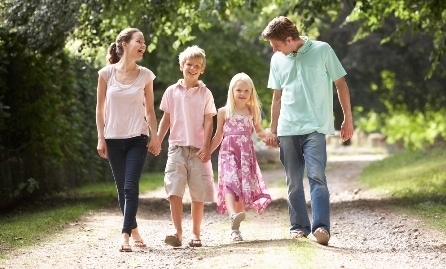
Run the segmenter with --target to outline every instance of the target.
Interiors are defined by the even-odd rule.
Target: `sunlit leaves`
[[[16,42],[25,42],[29,49],[40,52],[50,54],[63,47],[66,37],[74,28],[77,22],[77,15],[82,1],[76,0],[71,1],[63,0],[59,1],[45,0],[36,1],[30,0],[6,0],[3,4],[4,12],[1,18],[4,29],[9,29],[9,33],[16,37]]]
[[[357,1],[354,8],[346,21],[348,22],[361,21],[362,23],[357,33],[355,40],[359,40],[370,33],[382,27],[385,19],[392,18],[398,18],[401,22],[395,30],[394,38],[386,39],[382,41],[389,41],[392,39],[400,37],[409,31],[416,33],[425,33],[433,37],[434,47],[430,57],[432,63],[432,67],[428,73],[428,76],[432,76],[433,72],[446,52],[446,41],[444,32],[446,31],[446,1],[440,0],[425,1],[413,0],[396,0],[392,1],[376,0],[363,1]]]
[[[431,111],[424,113],[417,112],[409,114],[405,112],[396,112],[391,115],[384,115],[385,127],[381,131],[388,136],[389,143],[394,143],[401,140],[407,148],[416,149],[422,148],[428,144],[432,144],[437,138],[441,137],[446,138],[446,124],[442,115],[445,115],[446,111],[444,109],[441,111]]]

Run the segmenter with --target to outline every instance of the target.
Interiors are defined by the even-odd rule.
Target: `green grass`
[[[117,198],[116,189],[114,183],[110,181],[106,183],[92,183],[73,190],[68,193],[60,193],[52,197],[41,200],[30,206],[18,208],[14,211],[6,215],[0,217],[0,250],[0,259],[5,258],[6,251],[20,247],[29,246],[44,241],[47,234],[52,234],[64,228],[69,223],[74,222],[82,216],[92,211],[111,206],[117,206]],[[140,193],[158,188],[163,186],[164,173],[152,173],[143,175],[140,182]]]
[[[280,162],[276,163],[269,162],[267,163],[263,163],[259,164],[259,166],[262,172],[264,170],[269,170],[282,168],[282,164]]]
[[[397,153],[383,160],[373,163],[364,170],[360,178],[360,182],[365,184],[369,187],[379,191],[389,197],[389,201],[399,209],[407,213],[414,214],[423,218],[434,227],[446,232],[446,148],[442,147],[437,149],[411,152],[409,151]]]
[[[143,174],[143,175],[140,182],[140,193],[152,190],[154,190],[163,186],[164,182],[164,172],[159,172],[155,173],[151,173]]]
[[[82,187],[76,189],[76,193],[83,195],[96,195],[94,196],[101,195],[99,196],[108,195],[116,195],[116,188],[113,181],[112,183],[111,181],[106,183],[96,183],[88,184]],[[140,182],[140,193],[156,189],[163,186],[164,174],[165,173],[160,172],[156,173],[146,173],[142,175]]]
[[[299,253],[299,255],[294,255],[293,257],[295,261],[295,264],[299,264],[298,268],[304,268],[313,269],[314,265],[312,264],[312,260],[318,258],[316,257],[317,253],[317,248],[308,240],[291,240],[291,242],[288,247],[290,252],[293,253]]]

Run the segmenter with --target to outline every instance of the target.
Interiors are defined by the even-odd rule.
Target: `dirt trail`
[[[121,218],[117,207],[89,214],[75,223],[68,224],[63,233],[51,235],[50,239],[36,246],[14,251],[6,260],[0,261],[0,269],[13,268],[211,268],[389,268],[443,268],[446,263],[446,239],[444,234],[429,229],[418,219],[392,211],[387,202],[375,193],[360,188],[356,180],[362,169],[372,161],[383,156],[362,154],[363,155],[330,155],[327,175],[331,197],[332,237],[328,246],[321,246],[314,242],[313,238],[294,240],[288,238],[288,218],[283,170],[279,169],[263,172],[274,200],[262,215],[258,216],[255,212],[248,212],[246,221],[242,223],[241,229],[245,242],[230,243],[230,225],[227,216],[220,215],[215,210],[215,205],[207,205],[202,228],[202,239],[204,246],[200,248],[183,247],[176,249],[166,246],[163,242],[165,235],[172,233],[168,203],[164,198],[163,190],[143,194],[138,215],[140,231],[149,247],[142,249],[136,249],[131,253],[118,253]],[[183,224],[184,234],[190,233],[191,223],[189,215],[190,207],[186,204]]]

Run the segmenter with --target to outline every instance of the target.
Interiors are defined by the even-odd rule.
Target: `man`
[[[271,135],[263,140],[270,146],[280,146],[280,159],[285,169],[287,182],[289,215],[291,224],[290,232],[291,238],[303,238],[312,233],[319,244],[327,245],[330,238],[330,212],[329,193],[325,173],[327,157],[325,136],[334,134],[333,111],[333,96],[332,85],[334,81],[338,94],[344,117],[341,127],[340,135],[344,141],[350,139],[353,133],[353,126],[349,90],[344,77],[346,73],[332,48],[326,42],[314,41],[305,36],[300,36],[295,24],[286,17],[281,16],[273,19],[262,32],[263,39],[269,41],[275,53],[271,59],[268,87],[274,90],[271,108]],[[303,184],[304,167],[307,166],[307,176],[309,180],[310,188],[312,215],[311,224],[307,212]]]

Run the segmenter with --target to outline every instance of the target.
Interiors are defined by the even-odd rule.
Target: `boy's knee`
[[[170,195],[168,198],[168,200],[172,202],[177,201],[182,201],[182,197],[181,197],[177,195]]]

